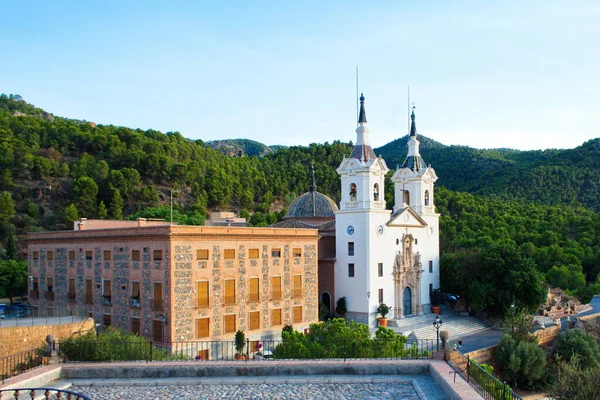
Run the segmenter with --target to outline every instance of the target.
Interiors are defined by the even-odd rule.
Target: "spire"
[[[414,112],[415,106],[413,106],[411,116],[411,121],[410,136],[412,137],[416,137],[417,135],[417,133],[415,121],[415,114]]]
[[[365,98],[363,94],[364,93],[361,93],[360,100],[360,109],[358,123],[367,123],[365,110],[364,105]]]
[[[312,180],[310,187],[310,192],[317,192],[317,188],[316,184],[315,175],[314,164],[311,164],[311,168]]]

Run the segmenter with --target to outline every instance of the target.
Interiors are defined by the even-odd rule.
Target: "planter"
[[[378,320],[379,326],[386,327],[387,327],[388,320],[385,318],[378,318]]]
[[[440,307],[438,306],[432,306],[431,309],[433,314],[438,314],[439,316],[440,312]]]
[[[246,356],[244,355],[237,355],[236,353],[235,358],[237,360],[246,360]]]

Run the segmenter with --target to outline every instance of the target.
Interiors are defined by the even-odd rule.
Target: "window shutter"
[[[197,282],[197,303],[198,307],[208,307],[209,305],[209,282],[207,281],[200,281],[202,282]]]

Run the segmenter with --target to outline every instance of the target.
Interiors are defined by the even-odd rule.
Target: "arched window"
[[[375,183],[374,186],[373,191],[373,195],[374,201],[379,201],[379,187],[378,183]]]
[[[357,199],[357,189],[356,184],[352,183],[350,186],[350,201],[356,201]]]
[[[405,204],[410,205],[410,194],[408,190],[404,190],[403,193],[403,198]]]
[[[429,191],[427,190],[425,190],[424,197],[424,204],[425,206],[429,206],[430,199],[429,195]]]

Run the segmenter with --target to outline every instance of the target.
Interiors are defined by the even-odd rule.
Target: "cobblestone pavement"
[[[205,399],[209,400],[226,398],[239,399],[331,399],[339,400],[366,399],[444,400],[448,398],[428,375],[348,376],[340,375],[337,376],[290,376],[283,378],[266,377],[220,378],[127,379],[103,379],[87,380],[79,379],[73,380],[70,390],[85,394],[96,400],[128,399],[177,400]]]

